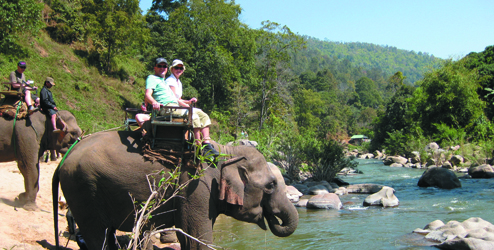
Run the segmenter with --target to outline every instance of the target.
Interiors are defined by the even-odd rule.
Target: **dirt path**
[[[0,163],[0,249],[14,250],[19,249],[55,249],[55,244],[53,220],[52,209],[51,186],[51,181],[53,173],[59,162],[40,163],[40,189],[37,198],[37,204],[40,210],[38,211],[27,211],[16,206],[15,199],[19,193],[24,192],[24,180],[17,167],[17,162]],[[66,246],[68,233],[66,232],[67,224],[66,220],[64,216],[59,216],[59,230],[67,236],[60,236],[60,242],[62,246]],[[67,246],[68,249],[80,249],[75,241],[70,240]],[[60,210],[59,213],[65,215],[66,210]]]
[[[40,189],[37,198],[37,204],[40,211],[27,211],[22,208],[16,207],[15,199],[19,193],[24,192],[24,180],[17,167],[17,162],[0,163],[0,250],[22,250],[55,249],[55,240],[53,223],[51,182],[54,171],[60,161],[49,162],[40,164]],[[68,240],[67,222],[65,216],[67,209],[59,210],[58,222],[59,220],[60,246],[67,246],[66,250],[72,249],[75,250],[80,249],[74,240]],[[157,245],[153,249],[171,249],[164,247],[169,246],[175,249],[180,249],[176,244],[171,245],[159,244],[159,240]]]

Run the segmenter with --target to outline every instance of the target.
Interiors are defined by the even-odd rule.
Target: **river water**
[[[299,215],[299,222],[297,230],[289,237],[281,238],[274,236],[269,230],[263,231],[257,225],[238,221],[227,216],[220,216],[214,228],[215,244],[225,249],[335,249],[339,250],[354,249],[437,249],[432,247],[414,246],[404,240],[415,228],[423,228],[429,223],[437,219],[442,220],[445,224],[452,219],[461,222],[471,217],[479,217],[494,224],[494,179],[460,179],[462,187],[457,189],[445,190],[434,188],[421,188],[417,186],[418,181],[424,170],[420,169],[400,168],[386,166],[379,160],[357,160],[359,164],[358,168],[363,174],[342,177],[343,180],[351,184],[373,183],[389,186],[395,189],[395,194],[401,204],[395,208],[367,207],[362,206],[364,199],[370,194],[348,195],[340,196],[342,203],[349,202],[354,203],[346,206],[341,210],[318,210],[302,208],[297,208]]]

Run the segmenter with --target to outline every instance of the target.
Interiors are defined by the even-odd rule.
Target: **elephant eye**
[[[273,181],[269,183],[265,186],[265,190],[264,192],[268,194],[269,194],[273,193],[276,186],[276,181]]]

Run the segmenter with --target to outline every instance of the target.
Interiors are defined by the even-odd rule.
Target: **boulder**
[[[364,154],[362,154],[357,157],[360,159],[370,159],[374,158],[374,154],[368,153]]]
[[[451,221],[445,224],[440,219],[430,223],[423,229],[416,229],[412,232],[424,237],[426,239],[433,243],[434,246],[441,249],[464,249],[475,250],[494,249],[494,225],[478,217],[473,217],[466,220],[461,223],[457,221]]]
[[[379,150],[375,150],[373,154],[374,156],[374,158],[378,159],[382,159],[383,155]]]
[[[395,190],[394,189],[390,187],[385,186],[378,192],[368,196],[363,202],[363,206],[376,206],[391,207],[395,207],[399,205],[399,201],[397,197],[394,194]]]
[[[450,169],[454,170],[454,168],[452,164],[448,161],[447,161],[443,162],[443,163],[441,167],[443,168]]]
[[[286,189],[286,194],[288,198],[291,202],[298,202],[301,196],[303,196],[304,195],[293,186],[287,186]]]
[[[491,165],[485,164],[478,166],[469,168],[468,173],[473,178],[493,178],[494,176],[494,171]]]
[[[429,152],[433,152],[438,150],[439,149],[439,145],[437,143],[433,142],[425,146],[425,151]]]
[[[454,155],[450,158],[449,162],[455,166],[458,166],[464,162],[464,158],[460,155]]]
[[[348,193],[347,189],[344,187],[338,187],[340,188],[336,189],[334,193],[340,196],[343,195],[347,195]]]
[[[394,163],[402,164],[402,165],[407,163],[408,160],[404,157],[400,156],[389,156],[387,157],[386,157],[384,161],[383,160],[384,165],[390,165]]]
[[[367,194],[371,194],[379,192],[384,186],[383,185],[375,184],[355,184],[353,185],[348,185],[346,188],[348,193],[354,193]]]
[[[294,205],[297,207],[307,207],[307,202],[308,204],[309,199],[301,199]]]
[[[399,163],[392,163],[392,164],[388,166],[392,167],[404,167],[404,165]]]
[[[332,193],[326,193],[328,194],[324,194],[316,195],[310,198],[307,203],[307,208],[326,209],[333,209],[340,210],[343,206],[340,199],[339,198],[336,194]]]
[[[307,194],[309,193],[309,189],[306,185],[302,184],[295,183],[295,184],[290,185],[294,187],[297,189],[297,190],[303,194]]]
[[[417,185],[420,187],[435,187],[445,189],[452,189],[461,187],[461,183],[458,178],[453,171],[445,168],[432,167],[428,169],[424,172],[419,180]]]
[[[412,151],[410,154],[410,162],[414,164],[419,163],[420,161],[420,153],[417,151]]]
[[[311,195],[314,195],[325,194],[329,193],[329,191],[326,186],[320,185],[314,185],[316,186],[309,187],[309,192],[307,192]]]
[[[349,184],[348,182],[341,180],[343,179],[337,178],[335,178],[331,181],[335,183],[340,187],[344,186],[348,186]]]

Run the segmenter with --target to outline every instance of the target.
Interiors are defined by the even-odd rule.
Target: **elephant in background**
[[[50,119],[40,112],[36,112],[26,118],[17,120],[14,127],[14,120],[7,120],[0,117],[0,162],[17,161],[18,167],[24,179],[25,192],[19,194],[17,198],[19,205],[23,206],[26,210],[37,210],[36,198],[39,187],[39,159],[46,150],[56,150],[64,154],[70,145],[81,135],[82,131],[78,126],[75,117],[68,111],[60,110],[59,115],[66,126],[62,133],[54,134]]]
[[[146,161],[140,153],[143,145],[140,133],[131,131],[115,131],[95,134],[80,141],[67,156],[64,163],[54,174],[52,188],[54,202],[58,196],[59,185],[89,249],[102,249],[104,244],[108,244],[106,249],[117,249],[115,235],[115,230],[130,232],[133,228],[135,215],[134,206],[129,194],[138,201],[146,201],[151,194],[146,177],[147,174],[175,167],[155,162]],[[263,155],[254,147],[244,146],[229,147],[215,144],[217,150],[234,158],[218,164],[218,168],[207,168],[201,178],[194,180],[176,197],[166,202],[152,218],[149,224],[164,227],[170,227],[174,225],[189,234],[207,243],[213,243],[213,226],[218,215],[223,214],[239,220],[256,224],[266,231],[265,218],[273,235],[284,237],[291,235],[296,229],[298,222],[298,213],[295,207],[287,198],[283,184],[279,183],[269,167]],[[202,249],[206,247],[177,233],[182,249]],[[190,179],[189,173],[194,175],[198,169],[181,167],[180,184]],[[56,241],[58,246],[57,203],[53,203]]]

